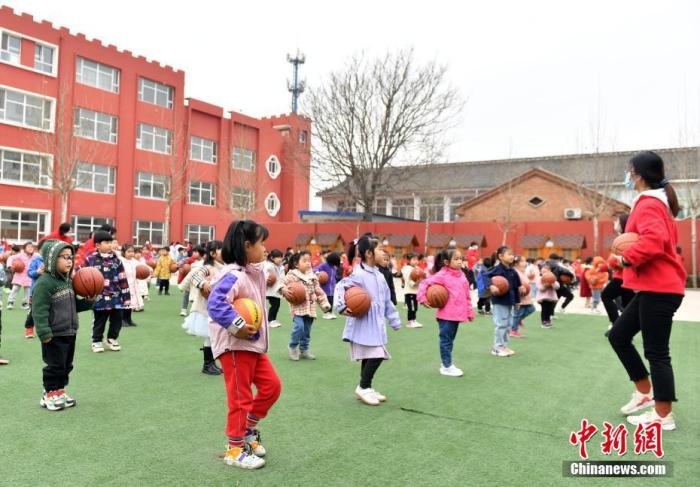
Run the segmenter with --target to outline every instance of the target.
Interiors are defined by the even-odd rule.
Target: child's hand
[[[289,290],[286,286],[284,286],[279,289],[280,294],[286,299],[288,300],[290,298],[291,294]]]
[[[330,305],[327,305],[323,307],[322,306],[322,310],[327,313],[331,311],[331,309],[332,309]]]
[[[519,293],[521,296],[525,296],[527,293],[526,287],[521,285],[519,288]]]
[[[423,303],[421,303],[425,308],[432,309],[432,305],[431,307],[428,301],[427,301]]]
[[[42,341],[42,343],[47,344],[53,339],[50,337],[48,338],[47,339]]]
[[[37,272],[37,274],[41,275],[42,274],[45,272],[45,267],[43,263],[39,268]]]
[[[253,326],[249,324],[245,324],[243,327],[235,332],[234,336],[241,339],[249,339],[254,335],[258,332],[257,331]]]
[[[352,317],[352,311],[351,309],[346,307],[346,309],[340,313],[342,314],[349,317]]]
[[[491,285],[490,287],[489,285],[489,289],[493,295],[499,295],[499,289],[495,285]]]

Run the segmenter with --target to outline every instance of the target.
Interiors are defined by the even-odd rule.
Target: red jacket
[[[678,237],[678,230],[677,225],[668,208],[661,200],[652,196],[642,195],[634,206],[626,226],[626,232],[633,232],[639,234],[639,241],[623,253],[624,261],[632,265],[623,269],[623,287],[639,291],[643,291],[684,295],[686,279],[686,271],[677,257],[676,248]]]

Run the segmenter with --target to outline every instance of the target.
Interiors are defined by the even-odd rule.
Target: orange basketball
[[[534,271],[530,271],[527,275],[527,277],[530,281],[534,281],[536,277],[536,275]]]
[[[208,280],[205,281],[206,286],[201,287],[200,289],[200,293],[203,298],[207,299],[209,296],[211,292],[211,282]]]
[[[146,265],[141,264],[136,266],[135,271],[136,278],[140,280],[147,279],[151,276],[151,269]]]
[[[639,234],[631,232],[629,233],[624,233],[620,235],[613,241],[612,248],[612,252],[617,255],[622,255],[624,251],[633,246],[639,239]]]
[[[176,263],[172,263],[169,268],[171,273],[173,273],[177,271],[178,269],[178,267]]]
[[[365,289],[358,287],[350,287],[345,292],[345,302],[346,306],[351,312],[351,316],[356,317],[362,317],[368,312],[371,306],[371,298]]]
[[[19,274],[23,272],[25,268],[25,265],[23,261],[19,259],[14,259],[12,263],[12,268],[14,272]]]
[[[561,282],[565,284],[570,284],[572,281],[572,277],[568,274],[564,274],[563,272],[560,277]]]
[[[416,267],[411,271],[410,276],[411,281],[417,282],[425,278],[425,273],[422,268]]]
[[[148,261],[147,264],[151,269],[155,269],[156,267],[156,263],[153,261]]]
[[[522,287],[524,288],[523,292],[521,294],[522,296],[526,296],[530,294],[531,290],[531,287],[529,283],[525,282],[526,283],[522,283]]]
[[[541,281],[543,285],[548,286],[548,287],[553,285],[556,281],[556,276],[551,272],[547,271],[542,273],[541,277]]]
[[[93,298],[99,295],[104,287],[105,279],[101,272],[96,267],[83,267],[75,273],[72,279],[74,291],[79,296],[87,298]]]
[[[599,266],[599,271],[607,273],[608,271],[608,267],[606,263],[601,263]]]
[[[306,301],[307,297],[306,288],[304,284],[297,281],[287,286],[290,295],[287,299],[290,304],[295,305],[301,305]]]
[[[328,274],[324,271],[320,271],[318,274],[318,280],[321,285],[325,284],[328,282],[329,278]]]
[[[185,276],[191,271],[191,264],[187,263],[183,264],[180,270],[180,271],[184,277]]]
[[[611,255],[608,259],[607,262],[608,266],[614,270],[618,270],[622,268],[621,267],[619,261],[615,256]]]
[[[9,252],[5,252],[1,254],[0,255],[0,263],[5,263],[9,257],[10,255],[10,253]]]
[[[254,300],[247,298],[240,298],[233,301],[232,305],[239,315],[244,319],[246,323],[253,326],[258,331],[263,321],[262,310]]]
[[[495,276],[491,279],[492,285],[499,289],[497,295],[502,295],[506,294],[509,290],[509,282],[505,277],[501,276]]]
[[[433,284],[428,287],[426,291],[426,297],[429,305],[433,308],[443,308],[447,303],[449,298],[449,294],[446,288],[439,284]]]
[[[276,283],[277,279],[276,275],[277,274],[271,273],[267,275],[266,283],[268,287],[272,286]]]

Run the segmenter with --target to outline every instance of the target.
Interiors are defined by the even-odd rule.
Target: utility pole
[[[292,101],[291,106],[293,114],[298,112],[298,99],[305,89],[305,81],[299,79],[299,66],[305,63],[305,55],[297,50],[297,52],[293,57],[291,54],[287,54],[287,60],[293,67],[293,78],[291,82],[287,81],[288,90],[292,95]]]

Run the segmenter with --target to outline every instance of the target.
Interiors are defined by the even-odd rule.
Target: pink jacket
[[[559,298],[557,295],[556,291],[560,286],[558,280],[550,287],[546,287],[542,284],[541,280],[541,276],[539,276],[536,281],[538,290],[537,295],[537,302],[540,303],[543,301],[552,301],[556,302]]]
[[[13,255],[8,258],[6,266],[7,270],[12,268],[12,263],[16,260],[21,260],[24,264],[24,268],[22,272],[13,274],[12,284],[24,287],[29,287],[32,283],[32,279],[28,276],[29,265],[34,257],[34,253],[31,256],[22,251],[17,254]]]
[[[444,307],[437,310],[436,317],[438,319],[461,322],[474,320],[475,316],[471,302],[469,284],[464,274],[461,269],[452,269],[448,267],[443,267],[440,271],[421,281],[419,286],[417,298],[418,302],[422,304],[427,303],[426,290],[432,284],[439,284],[443,286],[447,289],[449,297],[447,303]]]
[[[520,305],[528,305],[532,304],[532,298],[531,293],[528,293],[526,296],[520,295]],[[526,272],[522,272],[516,268],[521,280],[521,283],[528,283],[529,285],[529,280],[527,277]]]
[[[299,305],[294,305],[290,304],[291,311],[293,316],[308,316],[316,318],[317,314],[315,304],[318,303],[323,309],[330,309],[330,304],[325,293],[320,286],[317,275],[311,271],[303,273],[295,268],[287,273],[283,280],[283,284],[285,287],[295,282],[301,282],[304,286],[306,290],[306,298],[305,302]]]

